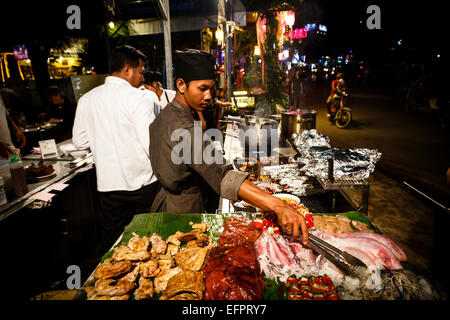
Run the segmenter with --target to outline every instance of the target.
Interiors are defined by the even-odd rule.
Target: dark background
[[[446,70],[447,64],[447,56],[443,46],[448,30],[445,9],[440,1],[413,2],[407,1],[342,1],[304,0],[297,9],[296,26],[302,27],[307,23],[319,23],[328,26],[328,32],[323,41],[315,43],[309,48],[308,57],[346,55],[351,49],[356,59],[363,60],[370,69],[378,74],[370,85],[392,87],[392,82],[396,69],[404,68],[405,64],[411,65],[408,70],[417,69],[411,78],[417,78],[418,74],[428,72],[435,68]],[[118,7],[116,17],[107,16],[102,0],[89,0],[33,1],[3,1],[0,13],[0,51],[11,51],[12,46],[25,42],[31,56],[44,47],[48,49],[65,37],[84,37],[89,39],[89,63],[94,65],[98,73],[108,73],[107,56],[108,48],[104,37],[100,36],[99,30],[112,18],[116,20],[140,17],[159,17],[157,5],[153,0],[132,4],[127,0],[115,0]],[[171,11],[172,17],[182,13],[200,15],[216,10],[217,0],[171,0]],[[145,38],[131,37],[128,44],[143,46],[142,50],[152,60],[158,61],[162,59],[161,53],[163,49],[162,34]],[[173,33],[173,50],[179,46],[197,46],[201,36],[195,32]],[[67,15],[66,10],[70,4],[78,4],[81,9],[81,30],[68,30],[66,26]],[[369,16],[366,12],[368,5],[378,5],[381,10],[381,30],[369,30],[366,26],[366,21]],[[256,11],[258,7],[248,6],[246,0],[241,0],[248,11]],[[33,68],[39,68],[39,64],[32,59]],[[43,59],[41,65],[44,70],[47,66]],[[397,43],[402,40],[401,46]]]

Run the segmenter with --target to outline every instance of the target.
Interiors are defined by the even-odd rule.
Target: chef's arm
[[[148,147],[150,142],[149,133],[149,127],[155,118],[155,110],[159,110],[159,101],[155,94],[148,91],[143,94],[136,107],[135,111],[133,115],[133,122],[138,140],[148,156],[149,149]]]
[[[26,138],[22,131],[17,125],[10,115],[8,113],[7,117],[13,129],[16,139],[20,144],[20,148],[24,148],[26,144]]]
[[[308,231],[304,217],[291,207],[284,201],[265,192],[254,184],[247,180],[245,180],[239,189],[238,194],[239,198],[259,208],[264,212],[274,212],[277,216],[279,222],[284,232],[288,234],[292,234],[294,238],[298,238],[300,227],[302,232],[302,241],[306,246],[308,239]]]
[[[302,240],[305,244],[308,239],[308,231],[304,217],[282,200],[270,195],[263,191],[254,184],[247,180],[249,174],[234,170],[229,170],[225,172],[220,184],[220,195],[225,198],[235,201],[241,199],[259,208],[264,212],[273,212],[277,215],[278,221],[284,232],[288,234],[292,234],[295,238],[299,236],[299,227],[302,231]]]
[[[87,132],[84,126],[85,122],[83,118],[83,115],[84,105],[82,102],[82,98],[81,98],[78,105],[76,112],[74,123],[72,130],[72,143],[75,147],[75,148],[80,150],[89,148],[89,142]]]

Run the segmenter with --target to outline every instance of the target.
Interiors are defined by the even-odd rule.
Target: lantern
[[[259,56],[260,54],[260,50],[259,46],[255,46],[254,51],[254,55]]]
[[[295,21],[295,12],[293,11],[286,11],[285,14],[285,22],[288,26],[292,27],[294,25]]]

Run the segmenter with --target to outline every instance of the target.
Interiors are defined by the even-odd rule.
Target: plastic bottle
[[[14,154],[10,162],[10,168],[13,185],[16,196],[20,197],[28,193],[28,188],[25,170],[24,169],[23,162],[18,159],[15,154]]]
[[[4,180],[2,176],[0,176],[0,206],[1,206],[7,203],[7,199],[5,189]]]

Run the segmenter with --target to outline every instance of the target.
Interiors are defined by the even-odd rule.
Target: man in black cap
[[[174,99],[158,116],[150,126],[150,145],[149,149],[151,164],[155,174],[162,186],[153,203],[151,212],[205,213],[204,189],[208,186],[223,197],[234,201],[243,200],[267,212],[274,212],[277,216],[283,231],[298,238],[301,227],[304,242],[306,245],[308,233],[304,217],[282,200],[264,192],[251,182],[247,180],[248,174],[233,169],[232,164],[227,164],[220,154],[221,161],[208,162],[203,159],[204,150],[211,145],[198,138],[198,131],[202,132],[199,122],[195,122],[194,114],[205,109],[210,104],[215,85],[214,58],[211,54],[199,50],[189,49],[175,52],[175,64],[177,92]],[[183,143],[188,141],[188,149],[179,150],[180,139],[176,140],[178,133],[184,133],[181,137]]]

